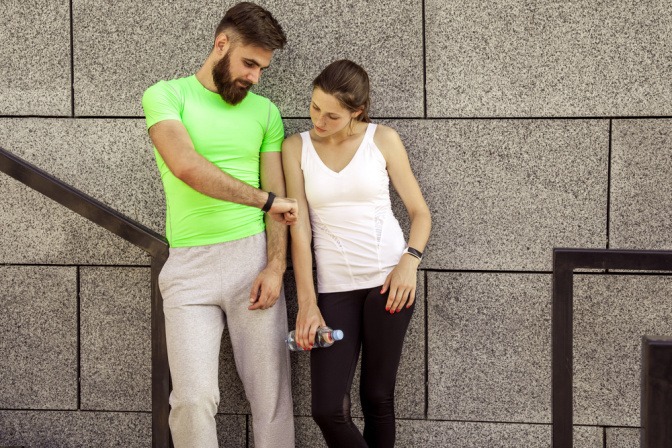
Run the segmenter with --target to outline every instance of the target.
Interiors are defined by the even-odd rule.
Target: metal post
[[[672,447],[672,338],[664,338],[643,336],[642,341],[641,403],[641,448],[667,448]]]
[[[151,266],[151,291],[152,297],[151,302],[152,338],[152,448],[168,448],[172,446],[168,422],[169,408],[170,379],[166,344],[165,327],[163,308],[163,300],[158,287],[158,276],[166,260],[166,256],[153,256]]]
[[[555,253],[554,258],[552,294],[552,436],[552,447],[557,448],[572,448],[573,444],[573,306],[573,265],[561,254]]]

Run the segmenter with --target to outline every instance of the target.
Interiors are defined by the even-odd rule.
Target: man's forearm
[[[268,199],[268,193],[262,190],[251,186],[233,177],[216,166],[198,154],[201,159],[200,161],[195,161],[190,170],[183,170],[178,177],[189,186],[198,191],[208,196],[218,199],[233,202],[258,208],[262,208]]]
[[[288,236],[287,226],[271,219],[267,216],[265,220],[266,224],[267,248],[267,266],[281,273],[284,273],[286,269],[286,264]]]

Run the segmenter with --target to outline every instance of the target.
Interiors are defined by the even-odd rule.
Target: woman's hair
[[[367,123],[371,121],[369,115],[370,102],[369,89],[370,91],[368,73],[359,65],[349,60],[344,59],[333,62],[326,67],[322,71],[314,80],[312,84],[314,88],[318,88],[324,92],[337,98],[344,107],[352,112],[360,110],[363,112],[355,118],[358,120]]]
[[[282,49],[286,42],[286,37],[282,28],[269,11],[253,3],[247,2],[241,2],[230,8],[220,22],[216,29],[215,36],[226,31],[233,31],[229,37],[232,41],[241,40],[243,45],[253,45],[261,47],[267,50],[271,50]]]

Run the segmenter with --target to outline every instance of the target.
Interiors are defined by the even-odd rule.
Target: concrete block
[[[640,423],[641,339],[643,335],[669,335],[672,327],[669,299],[672,294],[672,276],[631,275],[585,275],[578,275],[574,281],[575,298],[574,308],[574,423],[579,424],[638,427]]]
[[[605,212],[607,204],[608,122],[601,120],[462,120],[448,121],[428,120],[384,122],[397,129],[408,150],[411,164],[432,213],[434,227],[422,266],[426,269],[491,270],[551,270],[552,247],[606,247],[606,225]],[[404,217],[406,213],[399,205],[395,211],[399,217]]]
[[[640,430],[637,428],[606,428],[606,448],[640,448]]]
[[[129,268],[83,267],[80,273],[81,328],[81,410],[132,411],[151,411],[151,284],[149,268]]]
[[[0,58],[3,62],[0,78],[0,115],[32,115],[69,116],[71,112],[71,85],[70,4],[68,0],[56,0],[48,2],[29,0],[3,2],[0,32]]]
[[[429,117],[535,117],[667,115],[672,94],[672,87],[667,81],[672,73],[672,68],[668,63],[672,40],[667,24],[672,20],[672,9],[666,0],[654,0],[643,6],[638,3],[621,3],[614,9],[608,1],[581,1],[563,5],[553,1],[529,2],[509,0],[483,7],[479,3],[466,0],[451,2],[428,0],[426,6],[427,111]]]
[[[141,448],[152,446],[151,413],[125,412],[75,412],[31,411],[0,411],[0,446],[18,446],[42,448],[51,447],[73,448],[98,446],[103,447],[121,446],[131,448]]]
[[[428,417],[432,419],[503,422],[550,423],[550,393],[551,389],[550,364],[550,276],[532,274],[458,273],[429,272],[427,276],[428,288],[428,382],[429,386]]]
[[[669,198],[672,198],[672,177],[669,170],[672,165],[672,120],[667,119],[655,120],[617,120],[613,121],[612,142],[611,198],[610,211],[610,248],[668,250],[672,249],[672,209]]]
[[[419,116],[423,115],[422,18],[421,4],[396,0],[392,3],[377,2],[362,4],[330,1],[316,9],[303,2],[284,2],[269,0],[258,3],[270,10],[283,26],[288,38],[286,49],[277,52],[271,66],[254,91],[270,98],[279,106],[283,116],[308,116],[312,80],[324,66],[336,59],[349,58],[363,65],[370,75],[372,86],[373,110],[376,115],[397,116]],[[112,116],[142,116],[140,100],[143,91],[157,80],[191,75],[198,69],[211,49],[216,26],[226,10],[236,2],[228,1],[223,3],[178,1],[156,8],[142,7],[131,1],[74,1],[75,82],[76,114],[81,115]]]
[[[78,389],[77,382],[77,292],[76,269],[71,267],[1,266],[0,271],[0,301],[3,311],[0,315],[0,369],[2,376],[0,383],[0,408],[23,409],[76,409]]]

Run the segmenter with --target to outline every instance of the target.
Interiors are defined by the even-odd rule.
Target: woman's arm
[[[299,309],[296,321],[296,340],[299,346],[305,349],[312,347],[318,327],[326,325],[318,308],[312,273],[312,256],[311,247],[312,235],[304,184],[303,173],[300,166],[302,145],[300,136],[295,134],[283,141],[282,154],[286,188],[287,193],[297,200],[299,208],[305,212],[300,214],[296,224],[290,227],[291,243],[291,254],[296,284]]]
[[[374,136],[374,141],[385,158],[389,175],[393,185],[400,197],[409,215],[411,225],[408,242],[408,246],[424,252],[431,230],[431,217],[430,212],[416,179],[412,171],[406,150],[397,132],[389,127],[379,125]],[[417,280],[417,268],[420,260],[409,254],[403,254],[398,264],[387,278],[381,292],[384,293],[389,288],[389,296],[385,309],[392,313],[400,311],[404,306],[410,307],[415,299],[415,291]]]

